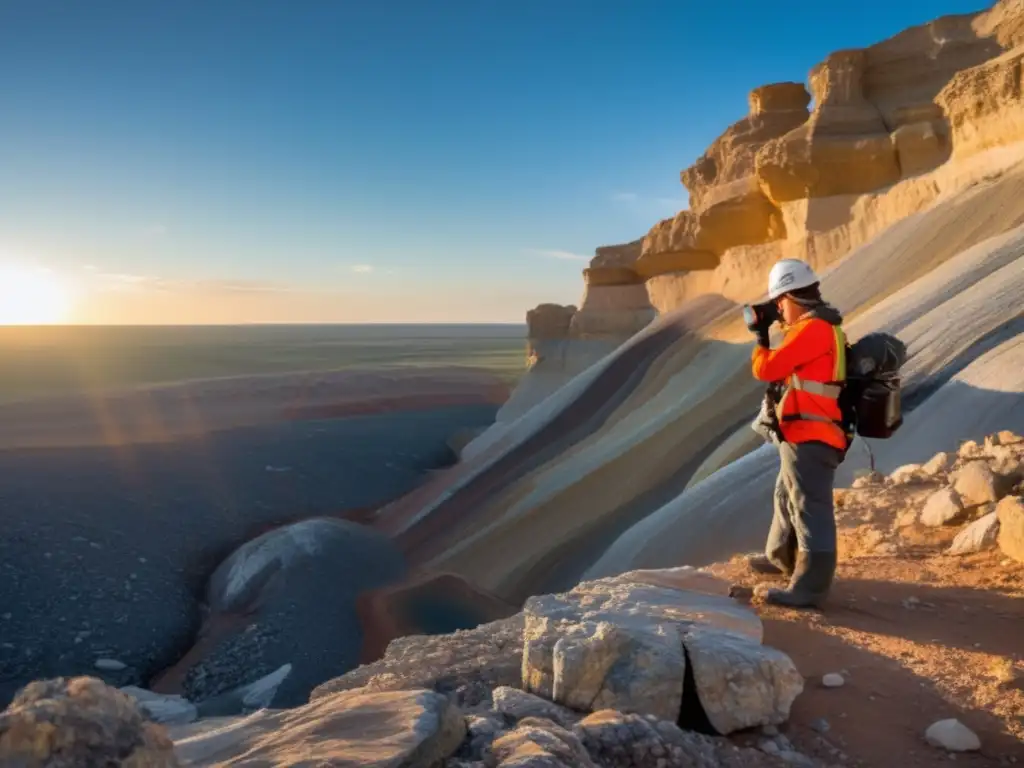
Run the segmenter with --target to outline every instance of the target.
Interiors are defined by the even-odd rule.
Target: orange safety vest
[[[816,441],[826,443],[843,452],[848,446],[838,399],[846,379],[845,360],[846,339],[842,327],[812,316],[799,320],[788,329],[781,346],[770,350],[756,344],[752,356],[753,377],[765,381],[783,381],[786,389],[775,408],[784,441],[792,443]]]

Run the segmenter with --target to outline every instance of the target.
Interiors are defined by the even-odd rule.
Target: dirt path
[[[839,492],[840,562],[836,584],[825,612],[806,612],[756,605],[765,625],[765,642],[790,654],[809,683],[795,704],[790,723],[782,730],[800,751],[827,762],[870,766],[997,765],[1024,764],[1024,565],[1008,559],[997,549],[962,557],[944,553],[959,528],[928,529],[900,524],[900,515],[921,505],[940,483],[918,483],[906,486]],[[952,755],[925,743],[924,732],[933,722],[955,717],[981,737],[981,753]],[[706,569],[737,584],[752,586],[763,579],[750,574],[740,558]],[[824,674],[841,673],[846,683],[840,688],[825,688],[820,681]]]

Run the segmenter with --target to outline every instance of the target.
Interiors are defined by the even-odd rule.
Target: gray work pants
[[[797,549],[810,553],[833,553],[837,551],[833,496],[833,485],[835,473],[841,458],[840,452],[831,446],[819,442],[797,443],[782,442],[778,445],[781,463],[774,494],[774,513],[765,552],[769,559],[792,570]]]

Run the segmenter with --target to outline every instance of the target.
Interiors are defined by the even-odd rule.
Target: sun
[[[11,265],[0,265],[0,325],[28,325],[61,323],[66,317],[71,304],[68,293],[58,278],[45,269]]]

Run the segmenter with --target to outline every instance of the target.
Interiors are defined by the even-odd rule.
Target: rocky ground
[[[924,738],[925,730],[937,721],[954,717],[978,735],[981,749],[974,755],[958,755],[958,765],[1024,763],[1024,534],[1024,501],[1020,498],[1024,441],[1005,432],[983,443],[966,442],[956,454],[939,454],[924,464],[899,468],[888,477],[868,476],[855,481],[853,489],[835,491],[840,532],[840,560],[836,584],[826,611],[807,613],[763,605],[757,608],[765,627],[765,642],[787,651],[810,683],[794,705],[786,733],[800,749],[811,755],[827,754],[832,745],[865,765],[935,765],[937,757]],[[749,588],[758,583],[740,557],[705,570]],[[843,686],[832,690],[820,682],[828,674],[842,675]]]
[[[82,765],[116,755],[122,765],[351,765],[447,768],[646,768],[750,766],[988,766],[1024,763],[1024,646],[1020,643],[1024,606],[1024,438],[1004,432],[885,476],[866,476],[836,494],[841,560],[836,585],[825,611],[794,611],[760,604],[757,580],[740,557],[699,570],[688,568],[634,572],[580,584],[568,593],[531,597],[520,614],[456,634],[405,637],[391,642],[383,658],[318,686],[307,704],[291,709],[260,709],[246,716],[200,718],[188,702],[133,689],[121,691],[87,678],[43,681],[24,689],[0,718],[0,763],[35,766]]]

